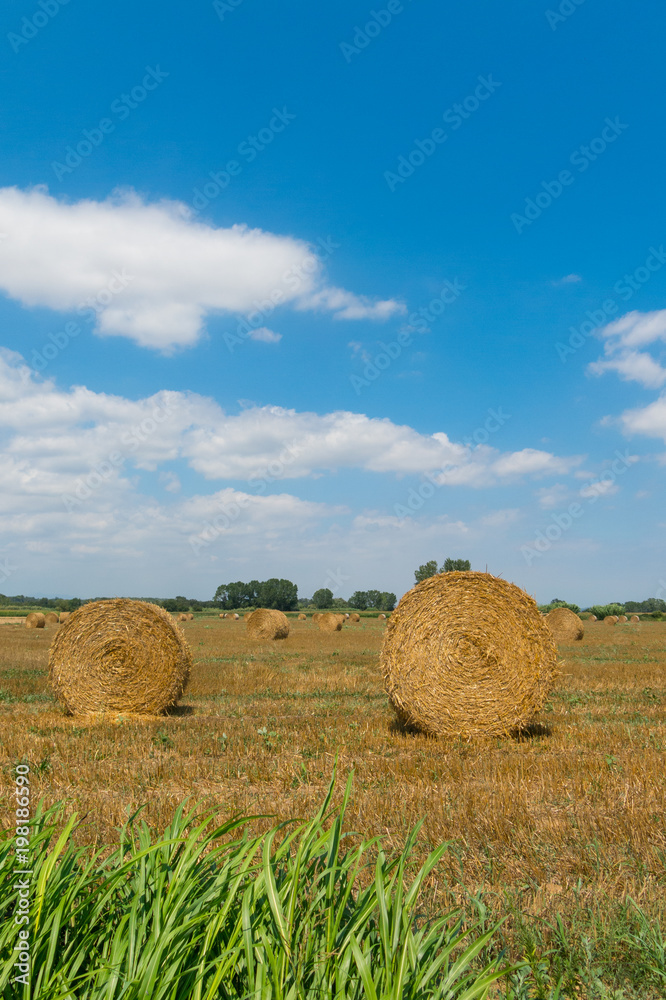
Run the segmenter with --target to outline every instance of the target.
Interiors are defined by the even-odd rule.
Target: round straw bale
[[[324,613],[319,616],[316,623],[319,629],[323,631],[340,631],[342,628],[342,623],[340,620],[339,616],[333,613]]]
[[[232,616],[234,620],[239,620],[240,617],[238,613],[234,613]]]
[[[65,621],[70,615],[70,612],[66,611],[62,611],[61,613],[60,611],[60,621],[61,623]]]
[[[606,616],[603,620],[604,624],[609,625],[615,625],[617,621],[617,619],[613,616]]]
[[[188,617],[186,613],[181,613],[177,616],[177,620],[182,622],[183,621],[187,621]]]
[[[588,621],[597,621],[597,617],[594,615],[590,615],[588,619]]]
[[[49,612],[44,615],[46,625],[58,624],[60,619],[58,614],[54,612]]]
[[[306,614],[302,613],[298,615],[298,620],[305,621],[303,620],[307,620],[307,618]]]
[[[226,613],[220,613],[219,616],[220,619],[226,619],[227,616]]]
[[[560,607],[554,609],[546,615],[545,621],[550,628],[556,643],[564,643],[582,640],[584,633],[584,627],[580,618],[568,608]]]
[[[503,735],[526,725],[544,703],[558,671],[555,641],[534,600],[517,586],[487,573],[453,571],[429,577],[404,595],[388,622],[379,658],[389,699],[403,725],[434,735],[460,736]]]
[[[381,620],[386,620],[386,616],[384,613],[380,613],[377,617]]]
[[[25,622],[26,628],[44,628],[46,623],[44,614],[40,612],[32,612],[27,615]]]
[[[113,711],[134,714],[158,714],[177,703],[187,683],[192,663],[192,655],[181,629],[164,609],[154,604],[130,599],[114,599],[87,603],[73,613],[58,631],[51,647],[49,659],[49,677],[55,693],[71,713],[83,713]]]
[[[349,613],[345,613],[345,617],[346,619],[350,619],[350,615]]]
[[[618,617],[618,622],[621,623],[625,623],[629,620],[628,619],[626,615],[622,615]]]
[[[630,619],[630,623],[639,623],[640,621],[639,617],[636,615],[632,615]]]
[[[278,610],[261,608],[254,611],[246,620],[247,633],[252,638],[273,640],[287,638],[290,629],[289,621],[284,613]]]
[[[312,622],[315,623],[322,617],[322,613],[316,612],[312,614]]]
[[[356,613],[352,613],[350,616],[350,621],[356,623],[360,621],[360,615]]]
[[[345,615],[343,614],[337,614],[336,616],[341,625],[344,625],[346,621]]]

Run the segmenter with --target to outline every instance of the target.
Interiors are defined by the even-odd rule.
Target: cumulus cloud
[[[643,314],[637,311],[632,311],[607,325],[599,331],[599,336],[605,341],[604,348],[605,357],[589,364],[587,370],[589,374],[599,376],[609,372],[616,372],[624,381],[635,381],[647,388],[659,388],[666,384],[666,369],[647,351],[638,349],[666,340],[666,310],[660,310]]]
[[[221,229],[196,221],[183,203],[165,200],[149,204],[133,191],[118,192],[105,201],[83,200],[70,204],[50,196],[44,186],[25,191],[15,188],[0,188],[0,228],[8,237],[0,242],[0,289],[24,305],[46,307],[63,312],[92,310],[96,334],[128,337],[142,346],[167,352],[195,344],[203,334],[207,315],[218,313],[269,314],[278,306],[329,311],[338,319],[385,319],[405,308],[393,299],[379,301],[327,285],[321,258],[307,241],[237,225]]]
[[[253,330],[248,334],[250,338],[256,341],[267,343],[279,343],[282,338],[282,335],[266,327],[260,327],[260,328]]]

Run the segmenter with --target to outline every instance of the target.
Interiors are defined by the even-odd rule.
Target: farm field
[[[247,638],[243,622],[202,617],[182,624],[196,661],[182,705],[166,718],[69,719],[52,699],[47,680],[48,648],[58,626],[33,631],[9,622],[0,628],[0,754],[4,801],[8,800],[13,764],[29,761],[34,801],[63,802],[83,819],[73,835],[76,844],[113,843],[129,812],[146,803],[143,818],[161,832],[185,797],[233,813],[271,815],[254,823],[257,831],[284,819],[311,817],[323,799],[338,757],[338,800],[349,772],[355,773],[346,827],[365,836],[382,835],[386,850],[400,850],[410,829],[423,817],[415,861],[446,840],[452,846],[428,882],[424,905],[430,914],[461,904],[470,922],[508,918],[497,936],[511,960],[532,956],[534,971],[522,986],[515,980],[513,997],[552,997],[558,977],[568,986],[559,996],[658,999],[666,993],[666,947],[657,932],[666,926],[666,622],[614,627],[587,623],[583,642],[560,647],[562,676],[531,732],[520,737],[463,743],[405,735],[395,728],[377,664],[385,625],[370,617],[337,633],[321,633],[309,622],[292,621],[288,640],[260,643]]]

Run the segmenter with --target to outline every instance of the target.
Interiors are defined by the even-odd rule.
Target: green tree
[[[312,600],[316,607],[320,609],[330,607],[333,599],[333,592],[328,588],[321,588],[314,593]]]
[[[273,578],[258,585],[257,590],[257,602],[260,606],[285,611],[297,610],[298,604],[297,585],[285,579]]]
[[[414,573],[417,584],[428,578],[437,574],[437,564],[436,560],[431,560],[420,566]]]
[[[361,611],[368,609],[368,596],[367,592],[362,592],[356,591],[351,597],[349,601],[349,606]]]
[[[561,607],[567,608],[577,614],[579,614],[581,610],[579,606],[575,604],[569,603],[561,599],[554,599],[547,605],[539,606],[539,610],[545,613],[547,613],[556,608]]]
[[[469,560],[446,558],[439,572],[464,571],[470,571],[471,567],[471,564]]]
[[[382,611],[389,612],[394,610],[397,600],[396,595],[389,592],[383,592],[380,596],[380,607]]]

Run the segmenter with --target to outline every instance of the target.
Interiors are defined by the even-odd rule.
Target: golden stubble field
[[[185,796],[230,813],[271,814],[280,819],[309,816],[321,801],[338,757],[339,795],[350,770],[355,774],[347,828],[368,835],[382,834],[387,848],[399,848],[412,825],[425,816],[418,849],[421,855],[445,839],[454,844],[429,887],[430,904],[440,909],[480,891],[498,914],[513,905],[536,919],[585,912],[601,924],[629,894],[652,919],[663,921],[666,877],[666,622],[613,627],[588,623],[584,641],[560,648],[563,674],[530,736],[469,743],[440,741],[396,732],[377,664],[384,627],[377,619],[343,627],[342,633],[321,633],[309,622],[292,621],[288,640],[261,644],[247,638],[243,622],[203,618],[182,624],[196,661],[190,684],[180,708],[166,718],[98,720],[66,717],[50,695],[47,676],[48,648],[58,626],[34,631],[15,624],[0,625],[0,753],[6,828],[10,826],[9,791],[13,764],[25,758],[32,769],[33,794],[49,804],[62,799],[84,819],[74,835],[80,843],[111,842],[130,811],[145,803],[148,824],[161,830]]]

